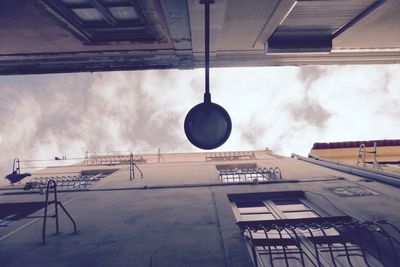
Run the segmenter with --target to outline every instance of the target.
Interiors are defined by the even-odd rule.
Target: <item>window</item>
[[[385,228],[394,228],[390,224],[382,220],[378,222],[360,222],[348,216],[329,216],[309,202],[301,191],[291,191],[289,192],[277,192],[266,194],[237,194],[229,195],[236,218],[246,240],[255,266],[259,267],[274,266],[394,266],[400,250],[400,246],[396,238],[390,234]]]
[[[242,221],[248,221],[268,220],[272,220],[276,219],[276,218],[269,209],[265,206],[263,202],[239,202],[241,203],[237,203],[237,208]]]
[[[282,178],[281,170],[277,167],[273,168],[257,168],[255,164],[236,164],[232,165],[217,165],[216,167],[218,171],[220,180],[225,183],[246,182],[272,181],[277,180],[281,180]]]
[[[265,220],[288,219],[294,219],[315,218],[320,216],[316,211],[311,208],[309,203],[304,199],[293,198],[281,199],[268,199],[249,201],[236,201],[235,204],[236,213],[238,221],[260,221]]]
[[[44,0],[45,4],[71,25],[70,29],[77,34],[88,44],[99,44],[113,42],[122,42],[126,41],[133,42],[150,42],[161,41],[162,38],[157,34],[146,18],[144,13],[137,0]],[[153,12],[156,9],[152,8]]]

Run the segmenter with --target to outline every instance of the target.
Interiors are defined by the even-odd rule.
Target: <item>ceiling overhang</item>
[[[313,0],[283,0],[278,3],[273,14],[267,23],[260,38],[264,42],[266,53],[324,53],[331,52],[333,45],[333,40],[342,33],[355,24],[369,16],[385,2],[384,0],[367,0],[353,1],[333,0],[329,1]]]

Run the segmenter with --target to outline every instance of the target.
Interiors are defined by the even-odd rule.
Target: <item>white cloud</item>
[[[203,69],[188,71],[171,70],[165,71],[148,71],[18,76],[0,77],[0,150],[0,169],[8,171],[15,156],[22,158],[51,158],[55,156],[82,157],[85,151],[115,151],[156,152],[158,147],[163,151],[188,151],[195,150],[184,136],[183,121],[190,108],[202,101],[204,90]],[[400,90],[399,65],[373,65],[369,66],[333,66],[212,69],[211,74],[211,86],[212,100],[226,108],[232,117],[233,127],[231,138],[218,150],[238,150],[270,147],[278,153],[288,154],[292,152],[306,154],[314,142],[397,138],[400,127],[400,105],[398,97]]]

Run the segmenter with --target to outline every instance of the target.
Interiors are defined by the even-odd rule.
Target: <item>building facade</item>
[[[0,184],[0,266],[173,266],[227,266],[231,267],[258,266],[397,266],[399,261],[400,217],[399,176],[344,167],[336,168],[331,164],[294,155],[290,158],[279,156],[268,150],[256,151],[216,153],[189,153],[144,155],[124,154],[88,154],[79,162],[71,163],[65,158],[50,162],[51,167],[31,172],[25,162],[15,161],[12,175],[23,179],[11,186],[5,179]],[[0,75],[156,69],[190,69],[204,66],[204,7],[196,0],[2,0],[0,4]],[[214,0],[211,9],[211,67],[227,67],[334,64],[387,64],[400,62],[400,2],[396,0],[329,1],[291,0]]]
[[[1,266],[231,266],[395,266],[399,256],[400,198],[398,187],[365,177],[328,168],[295,157],[289,158],[276,155],[269,150],[235,152],[157,154],[151,155],[117,154],[87,154],[81,162],[62,166],[63,160],[54,161],[60,165],[34,171],[32,175],[13,185],[3,185],[0,190],[0,254]],[[58,216],[55,210],[53,182],[48,182],[53,180],[57,187]],[[28,170],[29,163],[21,162],[20,170]],[[54,216],[59,218],[59,232],[57,236],[56,220]],[[46,195],[48,197],[47,216],[45,224]]]

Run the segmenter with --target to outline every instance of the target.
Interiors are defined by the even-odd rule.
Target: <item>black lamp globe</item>
[[[229,115],[225,109],[219,105],[211,102],[206,101],[195,106],[190,110],[185,119],[184,126],[185,133],[190,142],[195,146],[202,149],[213,149],[220,146],[226,142],[230,135],[232,127],[232,123]]]

